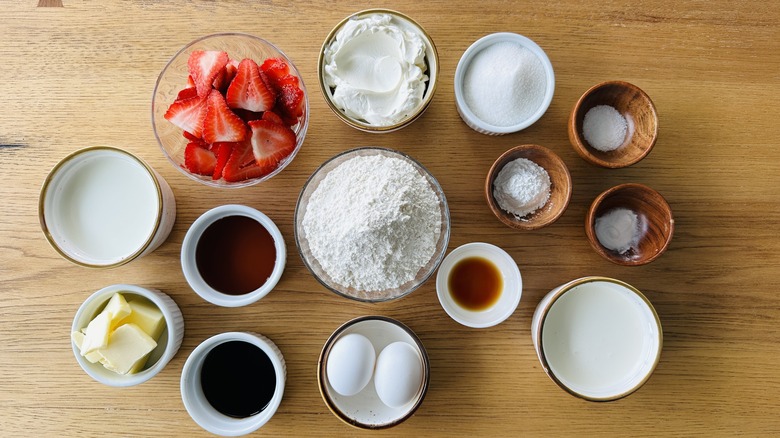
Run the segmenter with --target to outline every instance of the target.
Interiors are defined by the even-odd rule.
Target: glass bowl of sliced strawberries
[[[155,86],[152,102],[152,124],[155,135],[163,152],[173,165],[190,178],[210,186],[221,187],[245,187],[267,180],[283,170],[294,158],[300,149],[306,135],[309,118],[308,96],[300,74],[292,62],[273,44],[252,35],[236,33],[224,33],[205,36],[190,43],[176,53],[161,72]]]

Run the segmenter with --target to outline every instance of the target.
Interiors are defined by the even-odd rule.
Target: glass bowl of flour
[[[437,180],[416,160],[398,151],[375,147],[365,147],[345,151],[326,161],[311,176],[301,191],[295,211],[295,240],[304,264],[321,284],[338,295],[364,302],[381,302],[403,297],[421,286],[437,269],[445,255],[450,233],[450,216],[446,198]]]

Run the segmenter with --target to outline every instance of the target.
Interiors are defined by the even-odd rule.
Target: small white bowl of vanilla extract
[[[453,319],[463,325],[474,328],[484,328],[494,326],[504,321],[512,315],[519,304],[522,293],[522,278],[518,266],[508,253],[495,245],[479,242],[475,242],[460,246],[451,252],[444,260],[439,269],[436,280],[436,286],[438,298],[446,313]]]
[[[181,251],[181,265],[185,278],[192,289],[205,300],[219,306],[236,307],[251,304],[268,294],[278,284],[286,264],[286,246],[281,232],[270,218],[256,209],[241,205],[223,205],[203,213],[190,227],[183,241]]]

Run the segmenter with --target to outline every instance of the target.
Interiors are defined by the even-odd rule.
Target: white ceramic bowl
[[[318,383],[321,395],[326,404],[333,414],[345,423],[360,429],[385,429],[398,425],[411,417],[420,406],[427,392],[430,378],[430,365],[426,350],[417,335],[408,327],[395,319],[382,316],[365,316],[356,318],[345,323],[333,332],[324,345],[319,358],[317,372]],[[415,397],[406,405],[396,408],[389,407],[380,400],[376,391],[373,376],[363,390],[352,396],[343,396],[336,392],[328,381],[326,369],[329,353],[338,340],[352,332],[365,336],[372,344],[377,355],[387,346],[395,342],[402,341],[412,346],[417,352],[422,360],[423,370],[422,383]]]
[[[436,287],[439,301],[446,312],[451,318],[463,325],[474,328],[484,328],[494,326],[502,322],[511,316],[519,304],[522,293],[522,279],[519,268],[511,256],[499,247],[487,243],[475,242],[460,246],[451,252],[443,261],[437,274]],[[503,278],[503,290],[496,303],[486,310],[476,311],[466,309],[457,304],[450,293],[448,285],[449,276],[452,269],[459,261],[470,257],[481,257],[493,262],[500,272]]]
[[[166,327],[157,341],[158,345],[150,354],[144,369],[135,374],[121,375],[107,369],[101,363],[90,363],[86,358],[82,357],[78,348],[75,343],[71,342],[74,355],[82,369],[95,380],[106,385],[118,387],[124,387],[138,385],[150,379],[159,373],[175,355],[181,344],[184,333],[184,322],[180,309],[169,296],[157,290],[126,284],[115,284],[104,288],[92,294],[79,308],[73,320],[71,331],[78,331],[87,326],[90,321],[104,308],[110,298],[117,292],[122,293],[125,298],[129,298],[134,295],[142,297],[152,302],[163,313],[166,323]]]
[[[555,86],[555,76],[551,62],[542,48],[529,38],[515,33],[502,32],[490,34],[477,40],[465,51],[457,65],[454,80],[454,86],[456,105],[459,114],[465,123],[477,132],[488,135],[502,135],[517,132],[530,126],[541,118],[548,109],[553,97]],[[499,42],[511,42],[519,44],[534,53],[542,63],[546,78],[546,86],[543,101],[537,110],[528,118],[510,126],[497,126],[479,119],[469,107],[464,96],[464,78],[471,62],[478,53],[489,46]]]
[[[124,150],[105,146],[80,149],[62,159],[51,171],[43,183],[39,199],[39,218],[41,227],[48,241],[57,252],[66,259],[78,265],[96,268],[107,268],[119,266],[151,253],[166,240],[174,224],[176,213],[176,205],[173,193],[167,182],[143,160]]]
[[[544,296],[534,312],[531,328],[532,338],[537,355],[544,371],[563,390],[584,400],[601,402],[620,399],[639,389],[650,377],[660,360],[663,341],[663,333],[659,317],[649,300],[637,289],[627,283],[607,277],[583,277],[557,287]]]
[[[286,265],[286,248],[283,236],[273,221],[264,214],[253,208],[241,205],[230,204],[217,207],[205,212],[191,225],[184,238],[181,249],[181,263],[184,276],[191,288],[204,299],[218,306],[231,307],[244,306],[255,302],[268,294],[276,285],[280,279]],[[196,256],[197,244],[204,231],[212,224],[218,220],[226,217],[235,215],[245,216],[253,219],[260,223],[271,235],[275,243],[276,259],[272,274],[264,284],[256,290],[240,295],[232,295],[223,293],[212,288],[202,277],[197,267]]]
[[[268,422],[277,410],[283,398],[286,380],[286,365],[282,353],[272,341],[262,335],[246,332],[227,332],[210,337],[195,348],[185,362],[181,377],[181,394],[184,405],[191,418],[201,427],[211,433],[223,436],[239,436],[248,434],[258,429]],[[235,418],[224,415],[211,406],[204,394],[201,385],[200,376],[204,360],[211,350],[219,345],[231,341],[242,341],[258,346],[270,359],[276,372],[276,387],[273,397],[265,409],[259,413],[245,418]]]

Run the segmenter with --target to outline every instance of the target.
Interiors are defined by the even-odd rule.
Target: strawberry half
[[[208,94],[205,118],[203,122],[203,134],[202,138],[208,143],[223,142],[238,142],[245,139],[247,132],[246,126],[242,120],[228,108],[224,98],[219,91],[214,89]]]
[[[279,58],[267,58],[259,69],[266,74],[274,86],[278,86],[277,83],[285,76],[289,74],[289,67],[283,59]]]
[[[246,58],[239,63],[237,72],[231,83],[227,90],[226,99],[228,106],[232,108],[240,108],[255,112],[261,112],[272,108],[276,97],[274,93],[264,82],[261,78],[259,68],[253,60]]]
[[[292,126],[298,122],[297,118],[303,115],[303,108],[304,94],[302,90],[296,86],[288,84],[282,86],[279,90],[279,95],[277,101],[276,109],[287,125]]]
[[[185,158],[184,167],[192,173],[200,175],[206,175],[211,176],[214,172],[217,159],[213,152],[200,146],[201,145],[195,142],[191,142],[185,147],[184,158]]]
[[[197,90],[198,96],[207,96],[212,88],[215,79],[220,72],[228,64],[228,53],[220,51],[193,51],[188,60],[188,69]]]
[[[238,143],[234,143],[230,156],[222,172],[222,177],[228,182],[237,182],[262,177],[266,173],[257,164],[254,158],[252,144],[248,141]]]
[[[178,127],[198,138],[202,136],[202,129],[207,110],[206,99],[202,97],[197,96],[175,101],[168,109],[163,117]]]
[[[267,174],[276,169],[281,161],[287,157],[294,151],[296,144],[296,135],[288,126],[276,123],[266,120],[256,120],[248,123],[252,131],[251,143],[254,156],[258,166]]]

